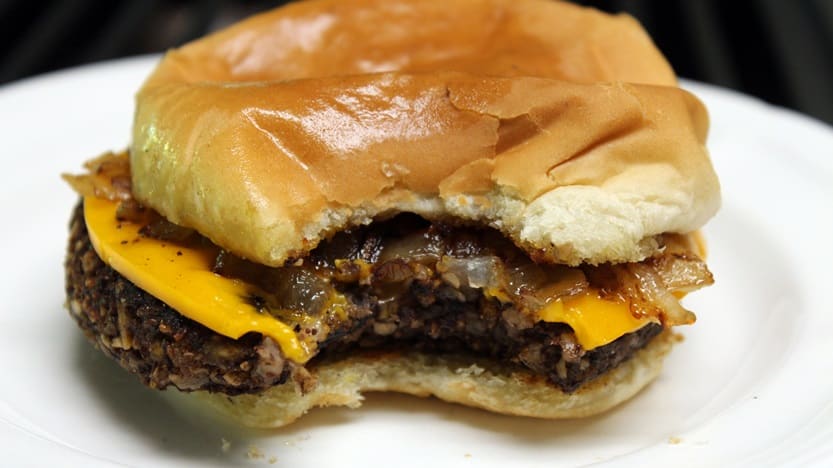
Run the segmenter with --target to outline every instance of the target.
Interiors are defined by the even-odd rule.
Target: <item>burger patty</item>
[[[473,294],[471,288],[420,278],[409,279],[406,289],[397,292],[397,307],[393,308],[368,285],[351,282],[336,283],[340,292],[350,303],[348,316],[331,325],[318,343],[318,355],[304,366],[284,359],[277,343],[252,332],[236,340],[225,337],[181,315],[162,302],[133,284],[103,262],[92,247],[79,204],[72,215],[66,270],[66,289],[70,313],[92,342],[150,387],[162,389],[170,385],[184,391],[205,390],[232,395],[255,392],[293,380],[305,391],[316,384],[310,370],[322,359],[334,359],[357,348],[403,348],[446,353],[472,353],[493,358],[522,370],[541,375],[566,392],[571,392],[627,359],[662,331],[662,326],[651,323],[606,345],[588,351],[582,350],[569,326],[559,323],[533,322],[511,304],[479,293]],[[390,262],[392,266],[377,272],[379,280],[396,280],[401,262]],[[316,330],[295,329],[300,333],[315,334]]]

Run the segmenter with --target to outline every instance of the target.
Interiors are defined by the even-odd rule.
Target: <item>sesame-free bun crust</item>
[[[432,355],[416,352],[368,352],[355,354],[340,360],[325,363],[311,369],[318,381],[316,388],[301,396],[293,383],[273,387],[259,394],[234,396],[201,392],[186,394],[175,393],[175,398],[206,403],[244,426],[267,428],[283,426],[292,422],[314,407],[331,406],[344,406],[355,408],[361,405],[364,392],[390,391],[410,394],[423,397],[434,396],[446,401],[484,409],[498,413],[547,419],[582,418],[602,413],[629,399],[656,378],[660,371],[664,357],[671,348],[674,338],[670,331],[666,331],[629,359],[597,379],[583,386],[576,393],[567,394],[547,383],[544,378],[498,364],[493,360],[447,355]]]
[[[636,261],[656,251],[659,233],[695,231],[719,206],[719,187],[704,146],[708,123],[705,109],[695,97],[675,87],[673,72],[638,24],[628,16],[611,16],[565,3],[542,0],[428,0],[407,2],[318,0],[298,3],[259,16],[168,53],[137,95],[131,159],[134,196],[174,222],[195,228],[223,247],[251,260],[275,266],[306,252],[335,231],[407,210],[431,218],[492,225],[538,258],[567,264]]]

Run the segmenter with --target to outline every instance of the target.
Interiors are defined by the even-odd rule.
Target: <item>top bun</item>
[[[293,4],[255,17],[167,54],[138,93],[131,154],[134,196],[175,223],[193,227],[223,247],[256,262],[278,267],[288,258],[306,253],[324,238],[341,229],[407,210],[431,219],[449,219],[494,226],[538,258],[566,264],[637,261],[657,251],[660,233],[695,231],[719,206],[719,186],[704,146],[709,118],[697,98],[677,88],[673,71],[635,20],[549,0],[394,0],[317,0]]]

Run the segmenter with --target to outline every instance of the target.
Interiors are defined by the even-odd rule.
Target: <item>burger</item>
[[[565,3],[542,0],[345,1],[310,0],[264,13],[167,53],[137,93],[131,148],[87,162],[87,174],[64,177],[83,198],[72,215],[66,269],[68,311],[92,343],[152,389],[175,388],[252,426],[273,427],[288,424],[315,406],[359,406],[364,391],[393,391],[438,398],[501,413],[546,418],[583,417],[603,412],[635,395],[658,375],[663,359],[675,341],[672,327],[696,320],[679,302],[683,296],[712,282],[698,230],[720,206],[719,185],[704,145],[709,122],[698,98],[678,88],[673,71],[635,20]]]

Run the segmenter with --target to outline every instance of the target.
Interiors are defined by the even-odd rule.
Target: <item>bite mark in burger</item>
[[[677,88],[673,72],[635,21],[553,1],[401,2],[321,0],[297,3],[253,18],[167,54],[139,92],[130,152],[106,155],[87,164],[89,175],[65,177],[84,198],[73,216],[66,272],[70,313],[96,345],[151,387],[190,391],[249,425],[279,427],[315,406],[359,404],[365,391],[396,391],[440,398],[503,413],[550,418],[577,417],[600,413],[629,398],[654,379],[671,344],[670,327],[694,322],[694,315],[679,304],[681,296],[712,283],[697,231],[719,206],[719,186],[704,146],[707,129],[706,111],[695,97]],[[451,27],[460,17],[471,18],[476,28]]]

